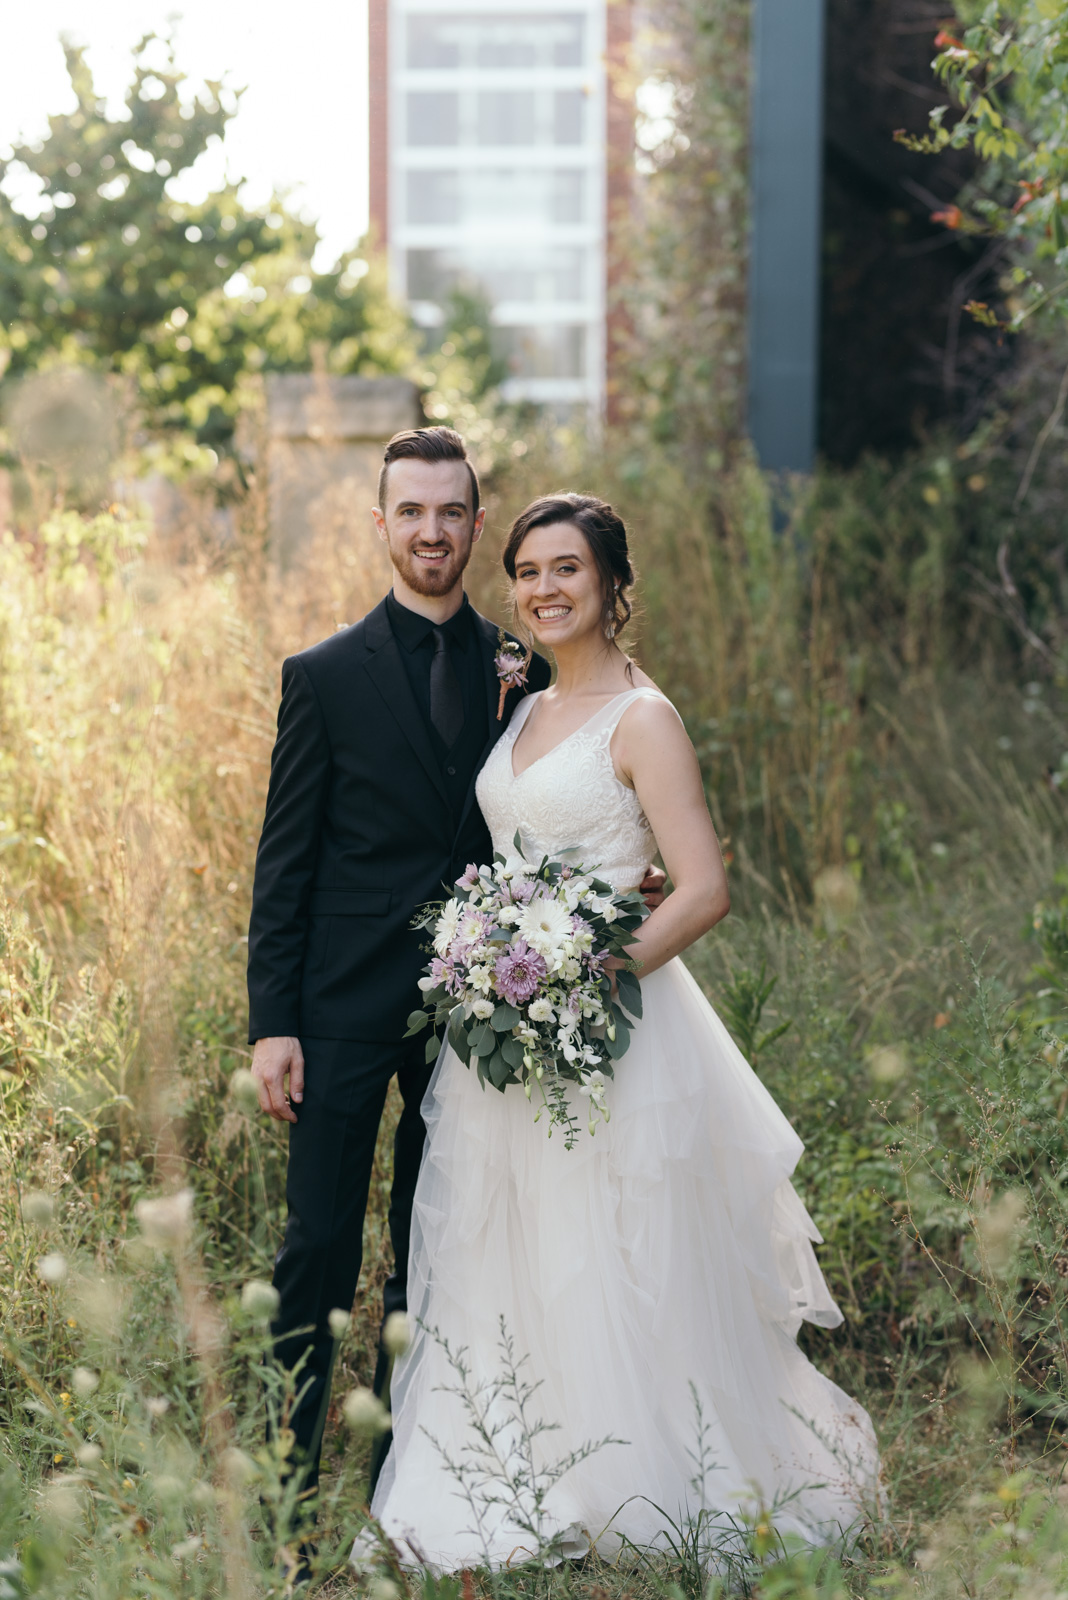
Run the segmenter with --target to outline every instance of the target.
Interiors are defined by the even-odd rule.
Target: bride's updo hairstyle
[[[563,523],[576,526],[585,538],[599,575],[603,594],[602,625],[607,640],[616,639],[631,619],[633,607],[628,591],[634,586],[635,574],[629,555],[625,524],[609,504],[593,495],[562,492],[539,497],[525,508],[512,523],[502,556],[503,565],[510,580],[515,583],[520,548],[529,533],[538,528]]]

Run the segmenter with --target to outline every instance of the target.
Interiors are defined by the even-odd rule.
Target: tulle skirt
[[[838,1541],[861,1521],[876,1492],[879,1457],[866,1412],[812,1366],[794,1342],[802,1319],[830,1328],[842,1321],[813,1256],[819,1234],[789,1181],[803,1146],[680,960],[643,979],[644,1015],[607,1091],[611,1120],[567,1150],[558,1131],[548,1138],[521,1089],[486,1090],[450,1049],[444,1050],[424,1102],[428,1138],[415,1201],[408,1293],[414,1339],[392,1377],[393,1442],[371,1508],[407,1559],[441,1571],[583,1554],[593,1546],[611,1559],[629,1544],[649,1550],[698,1518],[712,1547],[752,1517],[768,1511],[777,1530],[819,1543]],[[576,1113],[585,1124],[587,1103],[575,1095]]]

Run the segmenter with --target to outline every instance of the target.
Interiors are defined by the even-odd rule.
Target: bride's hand
[[[662,869],[651,865],[647,870],[638,890],[643,896],[647,908],[650,912],[655,910],[662,905],[666,896],[665,886],[667,879],[666,874]]]

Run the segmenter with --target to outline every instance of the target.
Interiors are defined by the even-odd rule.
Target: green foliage
[[[43,207],[36,220],[22,215],[0,189],[0,348],[7,352],[11,376],[59,364],[88,364],[134,380],[149,420],[156,429],[195,429],[202,442],[226,445],[246,377],[262,369],[307,370],[319,346],[330,370],[371,374],[403,371],[415,355],[406,320],[389,302],[380,270],[350,252],[330,271],[318,272],[310,264],[317,240],[315,228],[292,217],[278,199],[261,212],[241,204],[238,184],[228,184],[197,206],[172,198],[174,184],[224,130],[237,105],[216,82],[189,100],[180,94],[183,77],[170,58],[162,65],[161,41],[149,33],[137,47],[124,115],[109,119],[79,46],[64,46],[77,109],[51,118],[49,135],[40,146],[18,145],[0,167],[0,180],[25,167],[40,181]]]
[[[961,209],[954,207],[945,217],[950,226],[979,228],[1003,234],[1018,246],[1009,303],[1011,328],[1018,329],[1039,310],[1068,310],[1068,233],[1065,214],[1068,197],[1068,9],[1063,0],[997,0],[957,7],[966,25],[957,36],[945,29],[938,36],[934,70],[952,92],[961,114],[948,122],[944,106],[931,114],[931,135],[924,141],[907,141],[919,148],[972,147],[987,167],[982,181]],[[987,305],[975,304],[974,313],[988,323],[996,319]]]

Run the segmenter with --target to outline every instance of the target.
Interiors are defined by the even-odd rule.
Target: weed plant
[[[1022,659],[1005,630],[971,613],[953,586],[951,513],[931,515],[929,462],[899,473],[881,547],[853,535],[885,510],[886,482],[862,474],[779,499],[743,460],[700,501],[669,462],[537,436],[489,480],[490,531],[470,574],[476,602],[505,616],[495,555],[509,518],[537,488],[595,485],[627,516],[643,581],[638,653],[687,720],[731,866],[734,914],[687,959],[808,1145],[797,1183],[825,1238],[821,1260],[848,1319],[837,1333],[804,1330],[812,1358],[873,1410],[887,1466],[883,1506],[857,1547],[834,1555],[784,1549],[770,1516],[743,1527],[741,1556],[711,1589],[786,1598],[913,1590],[934,1595],[1057,1594],[1068,1581],[1062,1490],[1068,1314],[1066,1063],[1068,976],[1064,687],[1047,659]],[[0,544],[0,1260],[1,1395],[0,1595],[248,1596],[291,1591],[302,1527],[298,1485],[284,1473],[294,1386],[264,1361],[271,1261],[283,1226],[284,1140],[245,1099],[244,938],[282,657],[364,613],[380,592],[374,549],[322,544],[284,576],[264,564],[260,511],[252,495],[225,550],[191,529],[169,544],[121,507],[88,517],[61,510]],[[387,1117],[373,1184],[362,1284],[339,1341],[334,1401],[326,1418],[317,1570],[328,1575],[363,1525],[369,1439],[344,1426],[342,1400],[372,1373],[391,1161]],[[426,1582],[430,1595],[697,1597],[710,1581],[684,1528],[673,1555]],[[333,1579],[338,1595],[370,1584],[386,1600],[408,1580],[396,1571]]]

